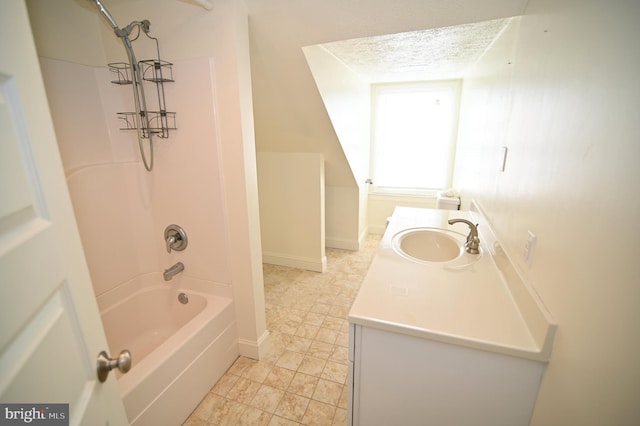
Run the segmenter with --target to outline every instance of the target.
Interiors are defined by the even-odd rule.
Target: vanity
[[[529,424],[544,369],[549,359],[556,325],[535,292],[520,276],[501,248],[489,224],[476,204],[469,212],[397,207],[392,216],[371,266],[348,315],[350,329],[348,423],[352,425],[498,425],[513,426]],[[479,254],[468,253],[465,246],[470,229],[465,222],[449,224],[450,219],[463,219],[479,226]]]

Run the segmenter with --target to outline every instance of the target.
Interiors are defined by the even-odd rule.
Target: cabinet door
[[[529,360],[442,343],[365,327],[357,326],[355,330],[353,361],[353,396],[351,404],[354,425],[379,426],[399,424],[406,426],[432,424],[436,425],[477,426],[507,426],[528,425],[533,408],[544,364]]]

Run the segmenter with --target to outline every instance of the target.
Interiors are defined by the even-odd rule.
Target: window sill
[[[411,190],[404,191],[400,190],[392,191],[388,191],[372,190],[369,192],[369,196],[378,197],[386,197],[419,198],[436,198],[438,193],[443,190],[431,189],[433,190],[409,191]]]

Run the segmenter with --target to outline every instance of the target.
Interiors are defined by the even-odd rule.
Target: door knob
[[[128,372],[132,365],[132,356],[129,350],[126,349],[121,351],[117,358],[110,359],[106,351],[101,351],[97,358],[97,374],[100,382],[105,382],[110,371],[116,368],[124,374]]]

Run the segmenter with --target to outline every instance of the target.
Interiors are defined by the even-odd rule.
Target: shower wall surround
[[[169,139],[154,142],[155,160],[153,173],[147,173],[141,165],[135,134],[120,129],[115,112],[132,110],[130,90],[112,85],[106,64],[123,60],[122,44],[90,3],[73,0],[26,0],[32,29],[46,84],[58,140],[82,235],[96,291],[100,294],[137,274],[163,270],[181,260],[185,265],[185,275],[227,286],[233,291],[240,354],[256,358],[268,351],[269,338],[265,319],[249,50],[248,14],[244,3],[233,0],[216,0],[215,10],[208,11],[190,2],[145,0],[130,2],[108,1],[109,11],[120,22],[147,18],[152,24],[154,33],[162,42],[162,56],[173,63],[173,76],[176,82],[165,87],[167,102],[176,113],[178,130],[171,132]],[[162,231],[170,223],[178,223],[189,232],[189,249],[179,253],[166,254]],[[154,57],[156,52],[145,49],[148,43],[135,48],[139,58]]]
[[[96,294],[100,295],[137,275],[160,270],[179,260],[186,264],[189,276],[226,285],[231,283],[228,254],[226,247],[226,228],[220,166],[219,149],[214,120],[211,62],[207,59],[174,61],[174,76],[181,81],[180,86],[172,85],[165,88],[167,96],[181,113],[180,131],[173,132],[168,140],[155,140],[156,168],[151,174],[140,167],[134,133],[119,130],[120,125],[114,111],[130,108],[131,98],[128,87],[114,87],[110,82],[110,74],[106,68],[92,67],[43,58],[41,63],[67,178]],[[191,233],[189,250],[180,253],[166,254],[162,232],[168,223],[180,223]]]

